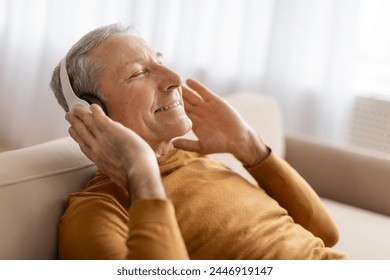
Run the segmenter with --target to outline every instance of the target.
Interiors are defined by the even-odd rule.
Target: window
[[[371,93],[390,98],[390,9],[390,1],[386,0],[360,0],[361,4],[359,9],[358,16],[357,43],[353,82],[353,90],[358,92]]]

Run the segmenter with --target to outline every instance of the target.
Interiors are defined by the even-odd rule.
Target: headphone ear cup
[[[85,93],[81,95],[80,98],[86,101],[91,105],[92,104],[96,104],[100,106],[108,117],[108,111],[105,104],[100,98],[93,94],[89,93]]]

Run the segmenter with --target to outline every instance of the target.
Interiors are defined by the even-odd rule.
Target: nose
[[[159,86],[159,90],[163,92],[167,92],[171,90],[173,90],[181,86],[183,82],[183,80],[181,76],[177,73],[171,69],[164,65],[161,65],[160,68],[161,74],[161,78]]]

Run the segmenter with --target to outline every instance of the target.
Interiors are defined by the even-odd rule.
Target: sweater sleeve
[[[161,200],[142,200],[134,203],[129,212],[129,233],[127,243],[128,252],[127,259],[189,259],[187,251],[176,220],[173,206],[170,202]]]
[[[338,240],[338,230],[336,226],[319,197],[311,187],[288,163],[281,159],[271,152],[270,156],[258,165],[247,169],[262,188],[284,208],[288,211],[288,213],[294,220],[294,221],[313,233],[315,236],[319,237],[324,241],[325,245],[330,247],[336,244]]]
[[[84,196],[80,195],[70,199],[69,207],[61,220],[59,228],[59,258],[64,259],[188,259],[188,255],[176,221],[173,205],[169,201],[154,199],[137,201],[130,206],[128,213],[113,200],[106,196]]]

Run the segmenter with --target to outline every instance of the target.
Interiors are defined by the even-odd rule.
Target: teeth
[[[172,104],[158,109],[154,112],[157,112],[166,111],[166,110],[176,107],[180,105],[180,102],[176,102]]]

